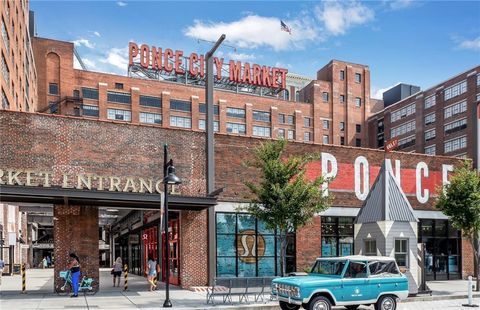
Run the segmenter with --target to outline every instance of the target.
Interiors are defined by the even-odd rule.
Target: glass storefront
[[[354,228],[353,224],[355,217],[334,217],[326,216],[321,218],[321,249],[322,257],[336,257],[340,256],[353,255],[354,251]]]
[[[419,225],[419,230],[418,234],[419,238],[418,243],[425,243],[425,271],[427,280],[436,280],[461,279],[461,237],[460,232],[456,229],[446,220],[421,219]]]
[[[265,276],[272,276],[280,274],[280,244],[279,244],[276,231],[267,229],[264,223],[258,220],[251,215],[242,213],[216,213],[216,231],[217,277],[242,277]],[[295,235],[292,233],[287,236],[286,265],[286,271],[290,272],[295,270]]]

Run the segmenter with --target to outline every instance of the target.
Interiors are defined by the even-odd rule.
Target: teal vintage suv
[[[397,301],[408,297],[408,278],[400,272],[395,260],[389,257],[365,256],[346,256],[335,258],[318,258],[308,275],[277,278],[272,281],[272,297],[276,297],[282,309],[297,310],[301,306],[309,310],[330,310],[332,306],[344,306],[349,310],[357,309],[360,305],[369,305],[374,304],[376,310],[395,310],[397,306]]]

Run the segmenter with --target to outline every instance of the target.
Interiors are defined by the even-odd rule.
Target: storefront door
[[[169,265],[170,273],[169,282],[174,285],[180,285],[180,272],[179,249],[180,244],[179,233],[179,222],[178,218],[169,220],[169,225],[168,229],[169,233]],[[162,279],[165,280],[166,276],[165,268],[162,272]],[[165,266],[165,254],[163,260],[163,266]],[[165,244],[165,239],[163,235],[163,244]]]

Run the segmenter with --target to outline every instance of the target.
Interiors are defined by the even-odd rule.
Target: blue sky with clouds
[[[333,1],[311,2],[304,1],[290,2],[244,1],[178,2],[152,1],[49,1],[31,0],[30,7],[35,13],[38,36],[74,42],[84,62],[90,70],[126,74],[128,55],[127,47],[129,41],[182,50],[187,54],[191,52],[203,53],[209,49],[210,44],[199,39],[215,41],[221,33],[227,34],[227,40],[219,51],[224,58],[285,67],[291,72],[315,78],[317,70],[334,58],[369,65],[371,72],[372,96],[379,96],[381,91],[399,82],[405,82],[418,85],[425,89],[466,70],[480,64],[480,1],[417,1],[407,0],[385,1]],[[280,30],[280,19],[292,29],[291,35]]]

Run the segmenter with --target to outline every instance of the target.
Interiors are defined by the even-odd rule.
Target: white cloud
[[[84,62],[82,63],[84,63],[88,70],[92,70],[96,69],[96,65],[95,61],[85,58],[81,60]]]
[[[228,56],[231,60],[236,60],[244,62],[247,61],[252,61],[256,59],[257,57],[256,58],[255,54],[250,54],[242,53],[230,52],[229,51]]]
[[[470,49],[476,51],[480,51],[480,36],[476,38],[471,40],[464,40],[460,42],[459,41],[458,48],[463,49]]]
[[[317,39],[318,35],[318,31],[308,18],[293,20],[283,20],[287,25],[292,28],[292,35],[280,30],[280,19],[273,17],[266,17],[255,15],[248,15],[238,20],[229,23],[225,22],[207,22],[195,20],[193,25],[188,27],[184,31],[185,35],[192,38],[212,41],[216,41],[221,34],[226,34],[226,40],[241,48],[247,48],[270,47],[276,50],[285,50],[293,48],[297,49],[303,48],[305,43]]]
[[[101,37],[101,35],[98,31],[94,31],[93,34],[98,37]]]
[[[117,1],[117,5],[121,7],[123,7],[127,6],[127,3],[123,1]]]
[[[395,0],[393,1],[388,1],[389,7],[393,10],[398,10],[407,8],[413,5],[414,4],[413,0]]]
[[[315,14],[318,20],[323,22],[326,30],[332,35],[336,36],[345,34],[348,30],[354,26],[361,25],[373,20],[375,15],[374,11],[358,2],[337,2],[327,1],[315,8]]]
[[[378,89],[379,88],[373,87],[372,92],[372,98],[377,99],[383,100],[383,93],[388,90],[402,83],[400,82],[399,82],[395,84],[387,87]]]
[[[93,49],[95,47],[94,43],[91,43],[88,39],[80,38],[82,39],[74,40],[73,42],[75,46],[84,46],[88,48]]]
[[[111,49],[107,51],[103,58],[98,59],[100,62],[111,66],[115,68],[116,69],[120,69],[123,74],[125,74],[127,70],[128,66],[128,49],[126,48],[111,48]]]

